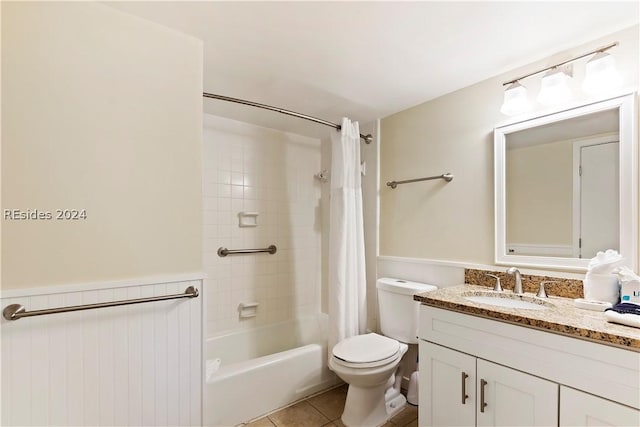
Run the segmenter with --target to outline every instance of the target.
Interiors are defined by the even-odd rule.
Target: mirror
[[[627,259],[627,265],[636,271],[637,251],[637,138],[635,120],[635,95],[631,94],[499,127],[494,130],[495,180],[495,263],[502,264],[573,270],[586,270],[589,261],[599,250],[616,249]]]

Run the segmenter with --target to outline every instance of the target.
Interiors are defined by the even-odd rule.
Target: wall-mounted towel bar
[[[184,293],[178,294],[150,297],[90,304],[62,307],[30,311],[26,311],[25,307],[20,304],[12,304],[7,306],[3,311],[3,317],[7,320],[17,320],[21,318],[60,313],[92,309],[112,307],[126,305],[185,298],[192,298],[200,296],[197,288],[190,286],[185,289]]]
[[[249,249],[239,249],[233,250],[222,247],[219,248],[217,252],[219,257],[226,257],[227,255],[244,254],[262,253],[265,252],[270,254],[274,254],[277,252],[277,248],[275,245],[271,245],[267,248]]]
[[[386,185],[394,189],[400,184],[410,183],[429,180],[438,179],[443,179],[448,182],[454,179],[454,175],[450,173],[445,173],[445,174],[434,176],[414,179],[399,181],[395,181],[387,182]]]

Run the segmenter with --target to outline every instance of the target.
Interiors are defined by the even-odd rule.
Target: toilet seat
[[[334,358],[334,362],[346,367],[357,368],[370,368],[385,365],[394,361],[398,358],[402,356],[401,346],[399,342],[393,339],[373,333],[355,336],[347,338],[335,345],[332,351]]]

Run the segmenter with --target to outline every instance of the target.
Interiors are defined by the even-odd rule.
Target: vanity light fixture
[[[537,99],[540,104],[547,105],[553,105],[568,101],[572,98],[572,94],[568,86],[569,76],[562,68],[554,67],[546,72],[541,81],[541,88]]]
[[[505,87],[504,101],[500,111],[507,115],[514,115],[522,113],[530,109],[525,87],[520,84],[525,79],[546,72],[541,81],[541,90],[537,98],[540,103],[546,105],[561,103],[571,99],[572,95],[567,83],[572,73],[568,72],[572,68],[565,66],[583,58],[594,55],[587,63],[585,71],[586,76],[583,85],[583,90],[589,93],[602,93],[619,85],[621,81],[616,71],[612,56],[605,51],[619,45],[618,41],[608,45],[562,62],[536,71],[503,83]]]
[[[531,105],[529,101],[526,88],[517,81],[515,81],[508,86],[505,90],[503,104],[500,111],[504,114],[509,115],[516,115],[527,111],[531,109]]]
[[[587,62],[585,66],[585,78],[582,87],[585,92],[598,94],[617,87],[621,84],[621,78],[616,69],[615,65],[615,61],[612,55],[604,51],[599,51],[596,55]]]

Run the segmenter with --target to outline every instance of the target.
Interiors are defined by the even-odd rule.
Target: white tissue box
[[[617,276],[610,274],[595,274],[588,271],[583,282],[584,295],[586,300],[593,301],[608,302],[614,305],[618,303],[620,295],[620,288]]]
[[[621,295],[621,302],[626,303],[631,302],[635,303],[640,304],[640,281],[636,280],[629,281],[623,281],[622,284],[620,293]]]

